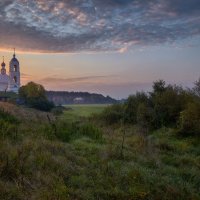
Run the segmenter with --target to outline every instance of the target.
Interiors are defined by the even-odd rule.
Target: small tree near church
[[[43,86],[39,84],[33,82],[29,82],[27,85],[23,86],[19,89],[19,97],[24,101],[27,106],[40,110],[45,111],[50,111],[54,106],[53,102],[51,102],[47,99],[45,90]]]

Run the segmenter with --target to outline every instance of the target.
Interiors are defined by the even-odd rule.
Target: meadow
[[[188,137],[186,138],[178,136],[173,128],[162,128],[147,135],[142,133],[139,127],[130,125],[123,125],[119,123],[111,125],[108,125],[93,116],[94,113],[100,113],[104,106],[100,105],[79,105],[77,106],[67,106],[68,110],[49,123],[46,117],[43,113],[37,112],[38,119],[34,117],[31,120],[24,118],[18,120],[7,112],[0,112],[0,139],[0,199],[36,199],[56,200],[77,199],[105,199],[156,200],[162,199],[167,200],[187,200],[189,199],[196,200],[200,199],[199,188],[200,190],[200,141],[198,137]],[[34,110],[28,109],[29,115],[35,115]],[[40,120],[43,115],[44,120]]]
[[[89,117],[93,114],[99,114],[103,111],[105,107],[110,106],[107,104],[73,104],[69,105],[64,105],[67,111],[65,111],[62,117],[66,118],[67,119],[76,119],[80,117]]]

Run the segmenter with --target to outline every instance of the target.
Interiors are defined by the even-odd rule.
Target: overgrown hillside
[[[19,106],[9,103],[4,102],[0,102],[0,109],[4,111],[9,113],[22,121],[37,121],[48,121],[47,113],[51,119],[54,120],[55,120],[55,116],[52,115],[54,114],[44,112],[30,108],[28,108],[24,106]]]
[[[199,135],[200,127],[200,88],[197,83],[191,91],[176,86],[166,85],[162,80],[154,83],[153,90],[150,94],[144,93],[138,93],[129,97],[123,104],[108,106],[104,109],[100,106],[74,106],[65,108],[61,107],[53,107],[52,113],[37,111],[30,108],[0,102],[0,199],[5,200],[68,200],[86,200],[107,199],[120,200],[124,199],[135,200],[200,200],[200,139]],[[45,102],[49,103],[44,96],[43,89],[38,91],[43,91],[40,95],[36,96],[30,90],[39,88],[32,83],[20,90],[28,101],[27,106],[34,105],[43,105],[35,108],[43,108]],[[43,99],[39,98],[42,93]]]
[[[93,119],[81,118],[78,115],[69,122],[68,111],[59,117],[56,122],[49,123],[44,120],[37,122],[21,120],[21,111],[14,118],[10,114],[0,111],[0,123],[1,127],[0,132],[0,199],[49,199],[57,199],[61,200],[70,199],[132,199],[136,200],[141,199],[167,199],[193,199],[195,200],[200,199],[199,193],[200,183],[200,143],[199,138],[194,137],[184,138],[177,136],[173,129],[164,128],[154,132],[149,135],[141,134],[140,129],[133,126],[122,126],[119,124],[108,126],[101,122]],[[35,111],[29,109],[29,115],[34,115]],[[125,136],[123,141],[124,131]]]

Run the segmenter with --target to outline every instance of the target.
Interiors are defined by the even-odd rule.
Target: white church
[[[14,52],[13,57],[10,61],[9,66],[9,74],[7,74],[6,69],[6,65],[3,57],[3,61],[1,65],[0,82],[0,91],[3,92],[13,92],[18,93],[18,91],[20,87],[20,67],[19,62],[16,57],[15,53],[15,49]]]

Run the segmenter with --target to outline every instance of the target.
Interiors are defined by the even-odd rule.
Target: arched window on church
[[[13,79],[16,84],[17,82],[17,77],[15,75]]]
[[[17,72],[17,65],[14,65],[14,72]]]

